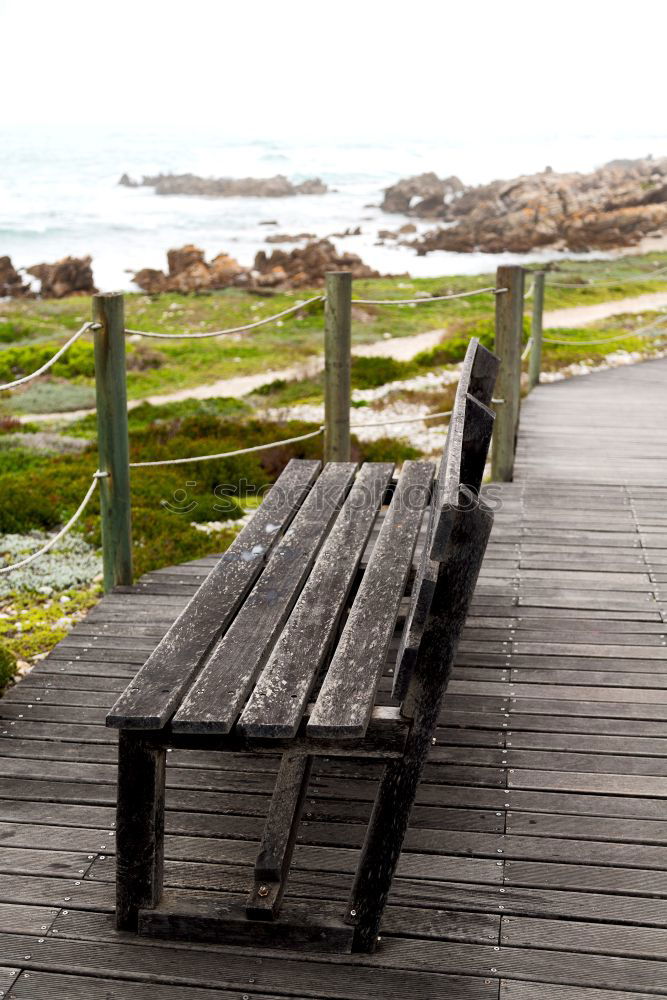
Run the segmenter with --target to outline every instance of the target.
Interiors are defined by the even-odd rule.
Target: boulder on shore
[[[580,252],[611,249],[636,245],[644,236],[667,231],[667,159],[648,159],[613,161],[590,173],[557,173],[548,167],[541,173],[454,190],[452,178],[438,183],[444,188],[440,194],[436,175],[428,174],[402,181],[385,192],[384,209],[423,218],[441,219],[447,225],[433,230],[411,243],[420,255],[435,250],[497,253],[505,251],[524,253],[543,247]]]
[[[88,256],[83,258],[66,257],[52,264],[44,263],[35,265],[26,269],[27,273],[37,278],[41,284],[40,295],[44,298],[61,298],[76,294],[92,294],[96,292],[91,264],[92,258]]]
[[[9,256],[2,256],[0,259],[0,297],[22,297],[30,294],[30,284],[24,283],[19,272],[15,269]]]
[[[168,272],[146,268],[135,273],[132,280],[146,293],[155,294],[168,291],[184,293],[215,290],[233,286],[248,288],[283,290],[323,284],[326,272],[331,270],[350,269],[355,278],[379,277],[379,273],[368,267],[356,254],[340,254],[329,240],[311,241],[304,247],[288,251],[277,249],[268,254],[264,251],[257,253],[252,269],[243,267],[233,258],[222,253],[207,263],[203,250],[191,245],[168,251]]]
[[[378,272],[365,265],[358,255],[350,253],[339,254],[335,247],[330,241],[325,239],[308,243],[304,248],[297,248],[289,252],[277,249],[269,255],[264,251],[260,251],[255,257],[254,268],[254,283],[259,287],[285,287],[296,288],[323,284],[327,270],[351,270],[353,278],[367,278],[380,276]]]
[[[210,262],[206,262],[204,251],[190,244],[179,248],[169,250],[167,254],[168,266],[168,273],[156,269],[146,268],[134,273],[132,281],[150,295],[168,291],[185,293],[214,290],[225,288],[235,284],[246,284],[246,270],[233,258],[225,254],[219,254]]]
[[[402,180],[384,190],[384,196],[381,206],[382,210],[389,213],[399,213],[413,215],[423,218],[434,218],[445,217],[447,203],[464,192],[464,185],[456,175],[440,180],[435,173],[431,172]]]
[[[210,197],[284,197],[299,195],[323,194],[328,191],[327,185],[318,178],[311,178],[299,183],[294,183],[282,174],[267,178],[205,178],[189,173],[184,174],[160,174],[152,176],[144,176],[141,181],[134,180],[124,173],[119,181],[120,185],[128,187],[152,186],[158,195],[192,195]]]

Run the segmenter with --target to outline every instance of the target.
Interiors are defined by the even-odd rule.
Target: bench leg
[[[122,930],[137,930],[137,911],[142,907],[154,907],[159,903],[162,891],[165,789],[165,749],[148,745],[137,732],[120,731],[119,736],[119,750],[116,849],[117,853],[116,884],[116,927]]]
[[[438,579],[430,613],[404,707],[409,706],[413,722],[402,758],[387,765],[380,784],[351,894],[347,919],[355,924],[353,951],[374,951],[382,917],[408,825],[411,810],[435,731],[442,701],[493,521],[486,508],[480,503],[470,511],[463,511],[457,518],[452,531],[446,564]]]
[[[254,919],[273,920],[278,914],[285,889],[311,770],[312,757],[287,753],[283,755],[263,833],[255,868],[255,882],[246,904],[247,917]]]
[[[350,896],[347,919],[355,925],[352,951],[373,952],[376,945],[382,917],[400,855],[412,808],[435,728],[442,692],[440,697],[427,708],[427,712],[416,715],[403,758],[387,764],[380,782]]]

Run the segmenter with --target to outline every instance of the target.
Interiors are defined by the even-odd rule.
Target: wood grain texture
[[[433,474],[433,465],[423,462],[406,462],[371,558],[354,601],[351,611],[323,683],[307,728],[311,735],[330,739],[352,738],[364,735],[369,722],[377,688],[395,626],[425,506],[428,501]]]
[[[351,463],[328,463],[284,536],[277,545],[265,570],[224,635],[213,648],[196,680],[185,696],[171,723],[173,732],[210,733],[228,733],[234,725],[307,579],[318,553],[328,534],[354,481],[356,466]]]
[[[296,734],[315,680],[337,636],[337,631],[368,539],[393,468],[390,464],[365,464],[359,473],[337,520],[324,544],[313,569],[240,718],[238,728],[244,735],[252,737],[288,737]]]
[[[230,623],[248,591],[266,564],[267,556],[285,531],[308,493],[319,472],[320,464],[314,461],[302,462],[292,460],[287,466],[250,522],[240,533],[208,576],[107,716],[107,725],[120,728],[159,729],[167,722],[179,704],[188,684],[197,673],[205,656],[220,635]]]

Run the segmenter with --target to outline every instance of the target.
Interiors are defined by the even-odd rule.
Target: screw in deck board
[[[494,432],[492,459],[492,478],[497,481],[511,481],[513,477],[514,459],[519,416],[521,373],[521,346],[523,322],[523,306],[524,272],[520,266],[502,266],[497,269],[496,288],[507,290],[496,294],[495,340],[495,351],[501,362],[495,391],[497,396],[502,402],[498,404]]]
[[[324,461],[347,462],[350,458],[351,345],[351,308],[352,274],[348,271],[326,273],[325,306],[325,410]]]
[[[532,345],[529,357],[529,391],[539,384],[541,367],[543,314],[545,279],[545,272],[538,271],[533,274],[534,279],[533,294],[533,302],[531,331]]]
[[[129,462],[124,313],[124,298],[120,293],[93,295],[93,320],[98,326],[94,331],[94,341],[99,469],[109,475],[99,480],[100,495],[104,588],[107,592],[116,585],[132,584],[131,520]]]

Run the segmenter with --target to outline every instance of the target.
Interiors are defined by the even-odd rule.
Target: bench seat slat
[[[308,731],[312,736],[346,739],[363,736],[368,726],[377,688],[393,633],[408,576],[424,510],[428,502],[434,467],[430,462],[406,462],[360,587],[308,724]]]
[[[159,729],[169,720],[206,655],[224,629],[229,625],[249,590],[266,563],[267,555],[289,525],[307,495],[321,468],[321,462],[308,460],[291,460],[286,467],[254,515],[207,577],[136,676],[113,706],[107,717],[107,725],[120,728]]]
[[[243,707],[258,674],[265,664],[274,643],[303,587],[317,555],[354,481],[356,466],[352,463],[328,463],[285,535],[277,545],[267,567],[229,628],[216,645],[172,721],[173,732],[226,733],[230,731]]]
[[[368,539],[393,470],[393,465],[386,463],[367,463],[362,468],[334,526],[322,549],[311,574],[238,723],[238,729],[247,737],[282,738],[296,735],[315,680],[330,651]]]

